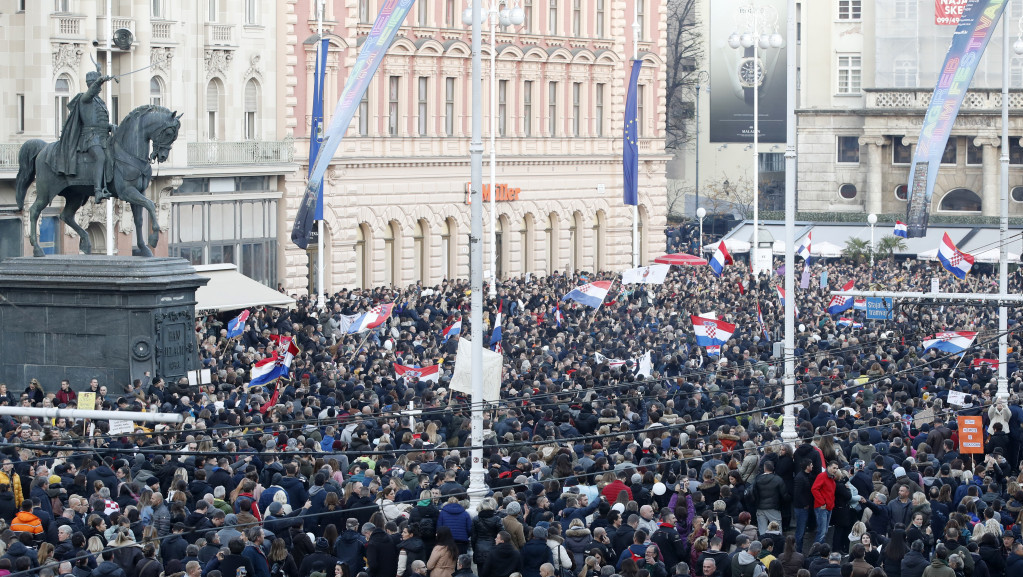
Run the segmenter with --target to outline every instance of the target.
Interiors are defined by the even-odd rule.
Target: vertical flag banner
[[[313,101],[310,138],[309,155],[310,162],[309,171],[311,175],[313,165],[313,159],[316,159],[323,138],[323,106],[324,82],[326,63],[329,41],[325,37],[319,42],[314,80]],[[317,188],[317,202],[314,220],[323,220],[323,214],[322,179]]]
[[[309,236],[315,216],[319,185],[352,120],[360,102],[397,31],[413,5],[415,0],[384,0],[377,18],[361,47],[355,63],[350,72],[341,96],[334,110],[330,125],[324,133],[321,147],[315,161],[309,160],[313,167],[309,175],[307,186],[293,225],[291,237],[293,242],[302,249],[307,248]]]
[[[628,88],[624,119],[623,154],[623,173],[624,177],[623,190],[624,204],[634,206],[638,205],[638,145],[639,130],[637,116],[637,89],[639,74],[643,62],[639,60],[633,60],[631,74]]]
[[[929,217],[929,207],[935,182],[950,133],[972,79],[997,23],[1005,8],[1006,0],[971,0],[964,9],[954,36],[951,42],[923,123],[909,178],[909,201],[907,207],[907,238],[920,238],[926,234]]]

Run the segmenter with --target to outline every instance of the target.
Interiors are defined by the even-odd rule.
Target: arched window
[[[594,253],[593,260],[594,264],[594,268],[593,272],[598,272],[603,270],[604,265],[602,252],[604,244],[604,224],[605,216],[603,211],[598,211],[594,217],[593,226],[593,241],[592,246]]]
[[[948,192],[942,199],[939,208],[942,211],[971,212],[981,212],[982,208],[982,202],[981,197],[971,190],[960,188]]]
[[[385,256],[387,260],[385,264],[386,276],[384,284],[394,286],[402,285],[401,270],[402,259],[401,256],[402,242],[400,224],[396,221],[391,221],[387,227],[387,237],[385,237]]]
[[[355,261],[356,269],[355,274],[356,286],[360,288],[369,288],[372,284],[372,248],[370,226],[366,223],[362,223],[356,228],[357,235],[355,247]]]
[[[441,241],[441,255],[442,274],[444,279],[452,279],[456,277],[457,257],[457,224],[453,217],[449,217],[443,221],[440,229]]]
[[[585,267],[583,260],[584,231],[583,222],[583,217],[581,212],[577,211],[573,214],[571,226],[571,248],[572,254],[570,270],[572,272],[576,271]]]
[[[58,138],[68,117],[68,105],[71,95],[71,80],[66,74],[59,76],[55,83],[55,134]]]
[[[150,82],[150,104],[156,106],[164,106],[163,99],[164,91],[163,82],[158,76],[152,76]]]
[[[259,107],[259,87],[255,79],[251,79],[246,83],[244,97],[244,138],[247,140],[258,140],[257,127],[257,118]]]
[[[206,96],[207,126],[207,134],[208,140],[213,141],[217,140],[220,136],[220,102],[221,96],[220,81],[217,79],[212,79],[207,87]]]
[[[420,219],[416,223],[413,229],[414,256],[413,261],[413,276],[415,281],[421,282],[424,286],[430,282],[430,245],[431,241],[429,232],[429,225],[426,220]]]

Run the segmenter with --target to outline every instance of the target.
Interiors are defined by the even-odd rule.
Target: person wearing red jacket
[[[70,382],[65,379],[61,381],[60,389],[56,394],[56,400],[57,404],[62,404],[67,405],[77,401],[77,394],[71,389]]]
[[[607,501],[613,505],[616,501],[619,495],[620,491],[625,491],[631,501],[633,498],[631,489],[622,481],[626,477],[625,473],[619,473],[618,477],[611,483],[604,487],[601,494],[605,497]]]
[[[814,482],[811,489],[814,501],[814,509],[817,522],[817,528],[815,542],[824,543],[830,520],[835,504],[836,479],[840,473],[839,464],[835,461],[831,461],[823,472],[819,473]]]

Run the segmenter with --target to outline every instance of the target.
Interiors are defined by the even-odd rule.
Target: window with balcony
[[[417,119],[418,136],[427,136],[428,128],[428,77],[418,77],[418,84]]]
[[[548,13],[548,34],[553,35],[557,34],[558,3],[558,0],[549,0]]]
[[[400,77],[396,76],[390,76],[388,87],[388,136],[398,136],[398,130],[399,116],[400,94],[399,90],[400,84]]]
[[[58,13],[69,13],[71,10],[70,4],[71,4],[70,0],[54,0],[54,11]]]
[[[605,84],[599,82],[595,87],[595,135],[602,138],[604,135],[604,110],[605,104],[604,100]]]
[[[861,20],[862,4],[861,0],[838,0],[838,20]]]
[[[157,76],[152,76],[150,82],[150,104],[156,106],[164,106],[163,100],[164,90],[164,85],[162,79]]]
[[[207,128],[207,138],[211,141],[215,141],[219,139],[220,133],[219,126],[220,120],[219,115],[221,92],[219,79],[214,79],[207,85],[206,98]]]
[[[151,19],[166,19],[167,17],[165,2],[165,0],[151,0]]]
[[[498,84],[498,135],[504,137],[507,133],[507,92],[508,80],[500,80]]]
[[[62,75],[55,81],[55,112],[54,116],[55,120],[55,136],[59,138],[69,115],[68,105],[71,97],[71,79],[66,75]]]
[[[572,83],[572,119],[571,123],[572,129],[572,136],[576,137],[580,136],[581,112],[581,83]]]
[[[862,74],[861,61],[861,56],[857,54],[838,55],[838,94],[861,94],[861,78]]]
[[[557,96],[558,82],[549,82],[548,107],[548,130],[549,136],[557,136]]]
[[[208,7],[207,20],[209,22],[218,22],[219,9],[218,4],[219,0],[207,0],[207,9]]]
[[[255,79],[251,79],[246,83],[244,95],[244,138],[247,140],[259,140],[258,128],[259,92],[259,88]]]
[[[533,111],[532,107],[533,93],[533,81],[524,81],[523,86],[523,136],[528,137],[532,136],[532,123]]]
[[[455,78],[449,77],[445,79],[445,134],[448,136],[454,136],[455,118]]]

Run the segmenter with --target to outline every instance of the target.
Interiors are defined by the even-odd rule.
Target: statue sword
[[[135,70],[124,73],[111,77],[111,79],[118,83],[120,78],[124,76],[130,75],[150,68],[154,65],[152,63],[148,65]],[[101,67],[92,55],[90,53],[90,57],[98,72],[101,72]]]

